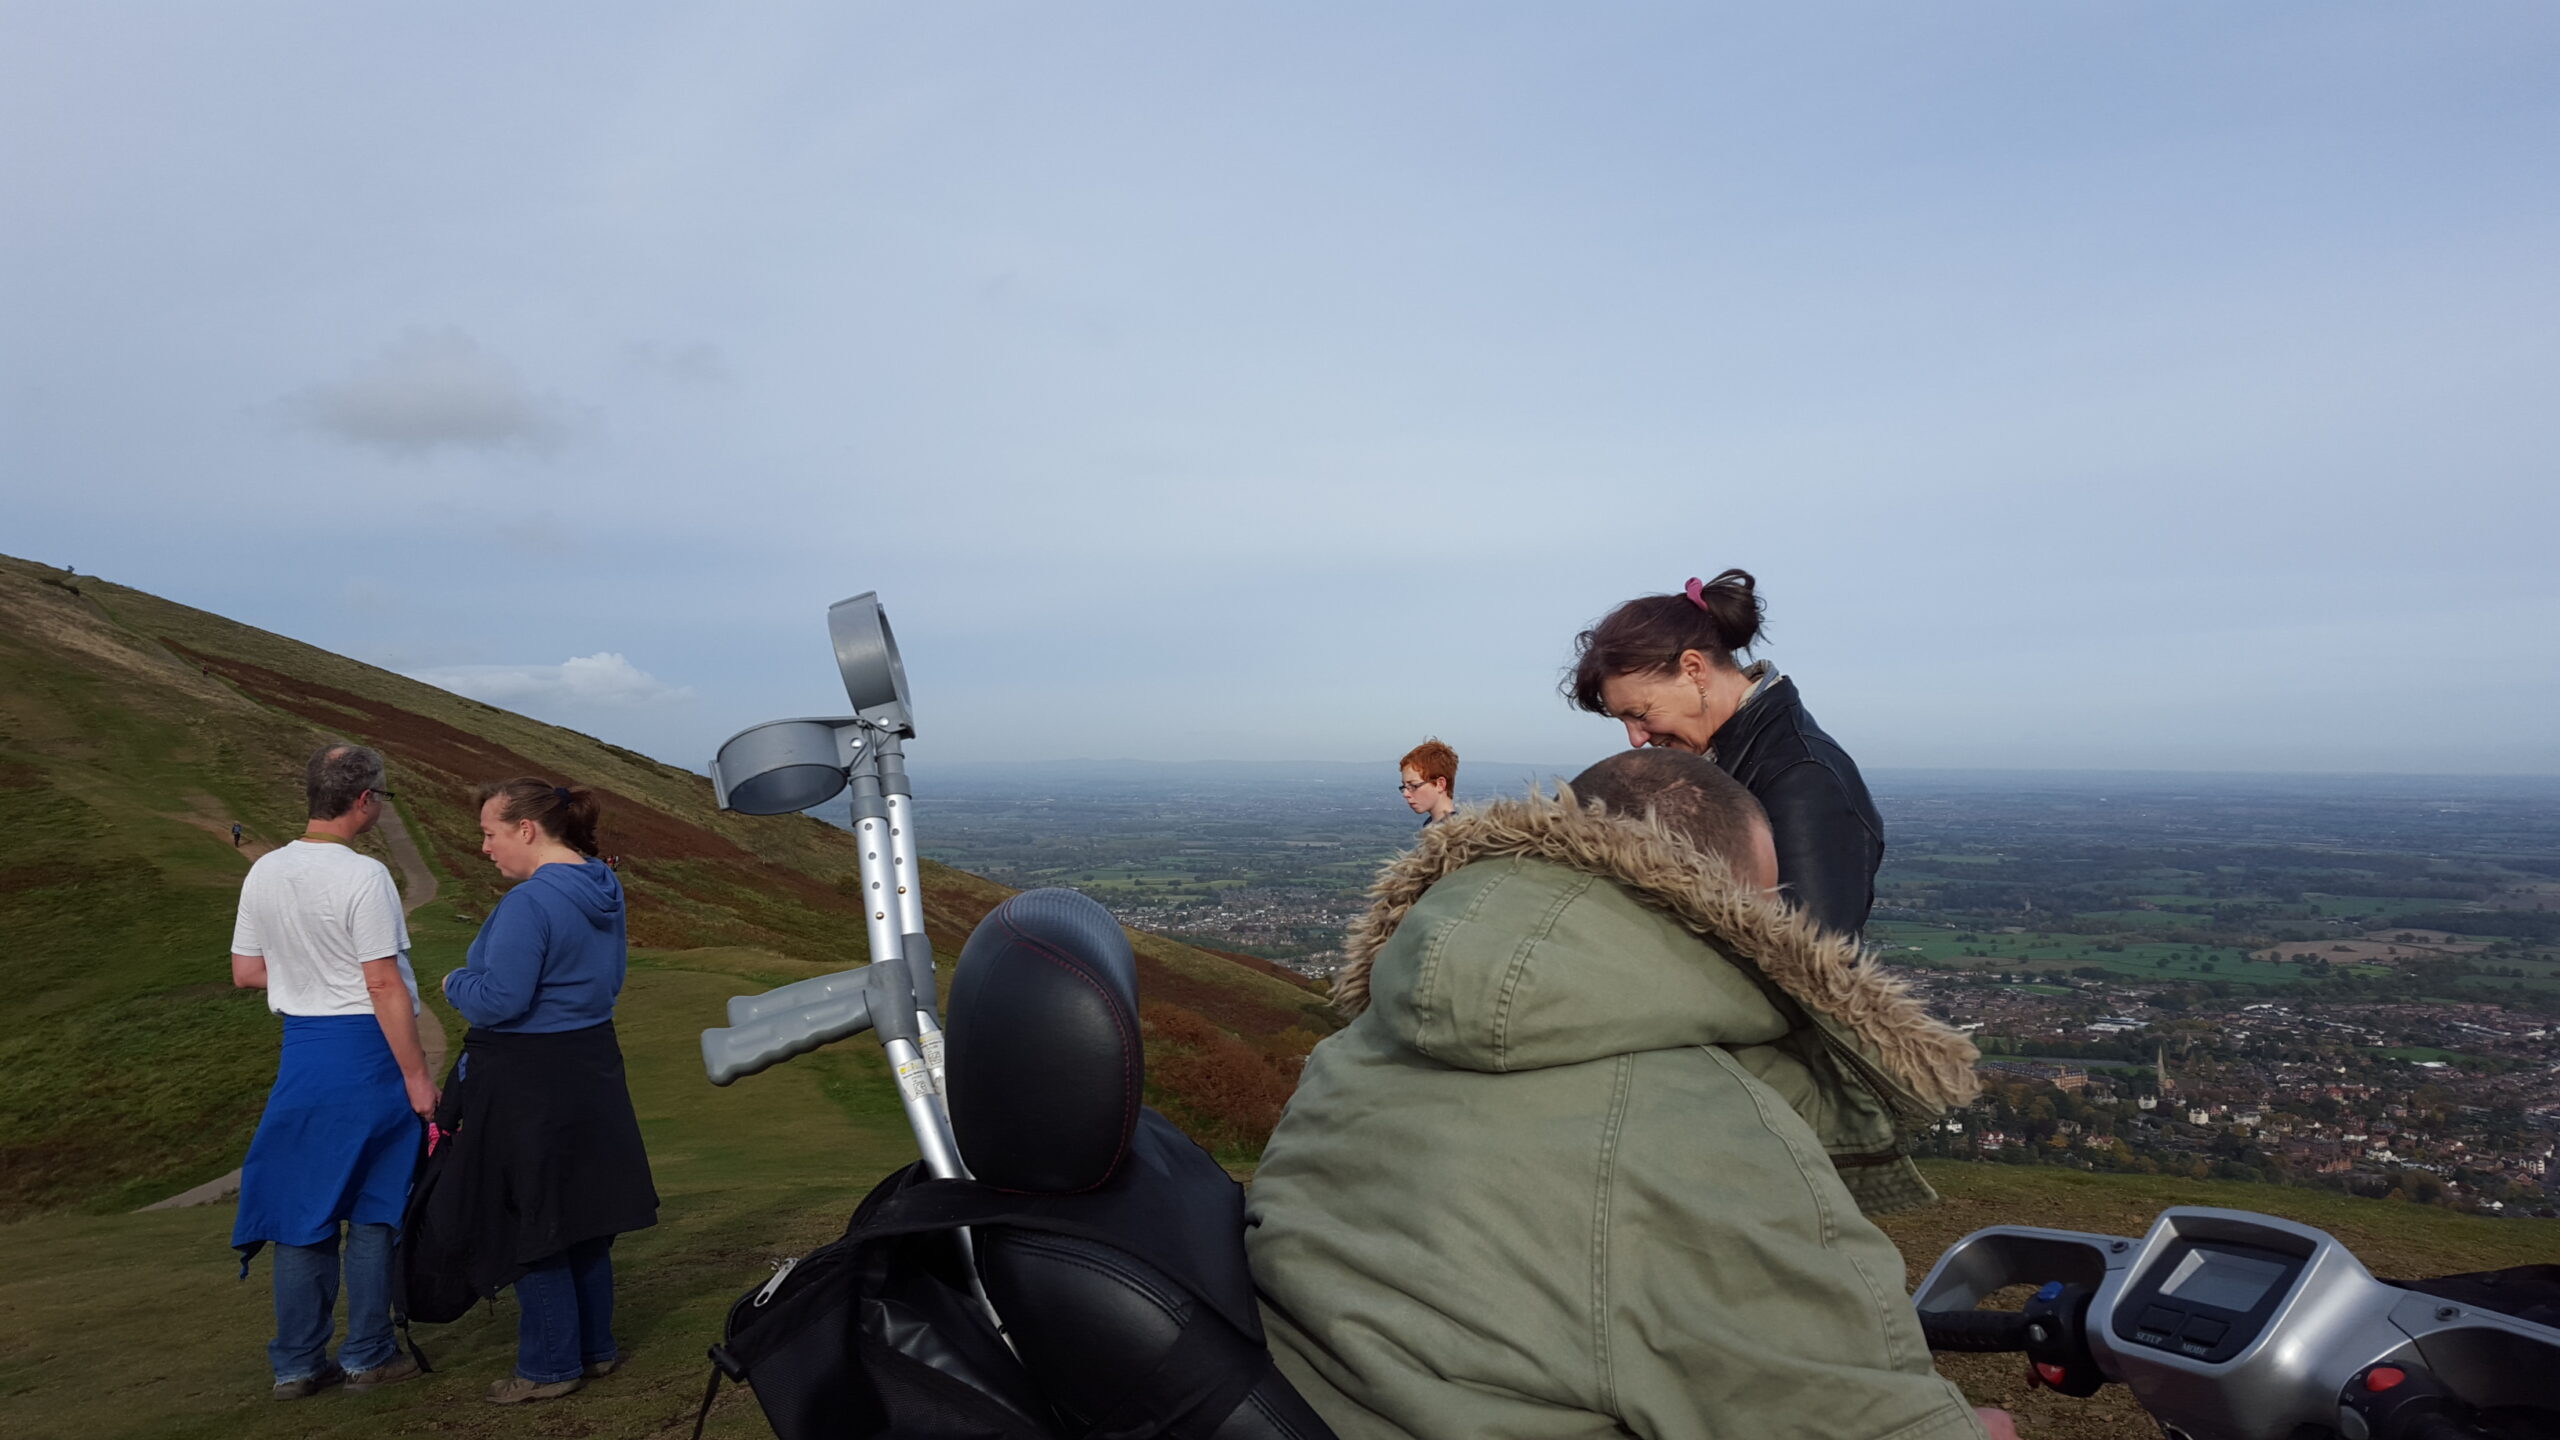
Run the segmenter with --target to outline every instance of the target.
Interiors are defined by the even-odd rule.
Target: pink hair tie
[[[1704,584],[1698,577],[1692,577],[1686,582],[1685,593],[1690,601],[1703,611],[1713,612],[1704,596]]]

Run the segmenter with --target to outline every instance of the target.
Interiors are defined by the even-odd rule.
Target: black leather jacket
[[[1862,930],[1874,901],[1874,880],[1884,851],[1883,826],[1854,761],[1805,712],[1792,680],[1782,677],[1728,720],[1713,736],[1710,747],[1715,763],[1747,788],[1760,802],[1772,825],[1781,881],[1793,903],[1826,929],[1853,935]]]

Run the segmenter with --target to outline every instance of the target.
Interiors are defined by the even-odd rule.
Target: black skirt
[[[472,1028],[447,1079],[436,1122],[446,1131],[412,1192],[404,1237],[408,1303],[412,1318],[432,1322],[456,1317],[473,1298],[494,1296],[533,1265],[582,1241],[653,1226],[658,1204],[613,1027],[609,1022],[572,1032],[508,1033]]]

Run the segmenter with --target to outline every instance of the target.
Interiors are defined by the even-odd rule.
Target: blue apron
[[[243,1168],[240,1204],[232,1243],[246,1258],[265,1242],[309,1246],[334,1236],[340,1221],[399,1225],[423,1135],[421,1122],[410,1109],[399,1068],[373,1014],[315,1017],[286,1015],[279,1072]]]

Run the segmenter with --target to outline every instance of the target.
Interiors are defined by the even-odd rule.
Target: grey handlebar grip
[[[743,1025],[702,1031],[701,1042],[705,1070],[712,1083],[720,1086],[871,1027],[868,987],[853,986],[842,993],[786,1013],[770,1015]]]
[[[727,1003],[727,1017],[731,1026],[743,1026],[768,1017],[828,1001],[843,995],[864,993],[867,983],[865,976],[866,966],[820,976],[789,984],[755,995],[732,996]]]

